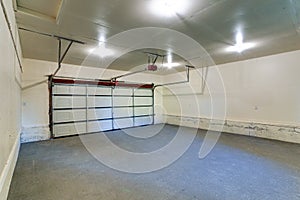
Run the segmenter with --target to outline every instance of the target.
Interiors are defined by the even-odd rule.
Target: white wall
[[[300,93],[298,92],[300,88],[300,81],[299,76],[300,70],[299,65],[300,51],[293,52],[282,54],[240,62],[220,66],[220,70],[224,80],[227,96],[227,119],[260,122],[293,125],[300,125],[300,106],[299,102],[300,98]]]
[[[203,95],[199,93],[201,86],[199,79],[195,78],[196,72],[191,72],[193,74],[189,90],[187,86],[171,88],[176,94],[181,94],[186,93],[186,95],[171,96],[165,93],[164,100],[164,105],[169,116],[179,116],[214,119],[221,119],[225,107],[226,111],[225,120],[238,123],[245,123],[245,128],[248,126],[261,124],[266,125],[274,125],[280,127],[292,127],[296,129],[300,126],[300,80],[299,76],[300,72],[299,61],[300,55],[300,51],[296,51],[259,58],[244,61],[225,64],[209,68],[207,80],[208,84]],[[293,134],[293,139],[286,138],[282,140],[293,142],[300,142],[299,131],[281,133],[288,137]],[[165,83],[176,79],[173,75],[165,77]],[[197,92],[199,95],[188,95],[191,89]],[[224,86],[223,90],[219,80],[223,80]],[[173,108],[179,106],[182,107],[175,112]],[[226,101],[222,101],[222,97],[226,97]],[[271,138],[275,140],[280,138]],[[196,101],[192,100],[196,97]],[[250,135],[250,132],[245,133]]]
[[[22,136],[21,138],[22,142],[36,141],[41,140],[49,139],[50,135],[49,128],[49,117],[48,113],[49,105],[49,98],[47,77],[46,76],[51,74],[57,69],[57,63],[30,59],[24,59],[24,71],[22,81],[23,86],[22,95],[23,104],[22,109]],[[60,76],[95,79],[109,79],[114,76],[126,73],[124,71],[106,70],[99,68],[86,67],[64,64],[57,75]],[[145,83],[153,83],[151,82],[160,83],[162,77],[150,74],[137,74],[121,80],[124,80]],[[155,111],[157,115],[155,120],[158,124],[161,119],[161,112],[160,110],[161,106],[156,106]],[[162,105],[162,98],[160,93],[156,93],[155,104]]]
[[[5,19],[4,15],[1,8],[0,13],[0,77],[0,89],[1,93],[0,114],[0,125],[1,129],[0,134],[1,139],[0,140],[0,199],[2,200],[6,199],[17,156],[19,145],[19,137],[21,126],[21,100],[20,77],[20,71],[13,45]],[[19,45],[17,31],[15,25],[15,18],[12,5],[12,1],[4,1],[5,6],[14,36],[17,40],[17,45]]]
[[[300,69],[297,62],[300,55],[300,51],[286,53],[211,67],[209,67],[206,79],[206,83],[203,92],[202,75],[206,75],[205,71],[191,71],[191,83],[172,86],[165,88],[159,88],[156,93],[156,113],[159,117],[156,122],[166,121],[171,124],[181,124],[206,129],[211,129],[210,119],[214,120],[214,128],[227,132],[300,143],[300,107],[298,102],[300,98],[299,90],[300,80],[298,76]],[[23,88],[23,127],[24,141],[40,140],[49,138],[48,117],[48,98],[47,79],[45,75],[52,74],[58,64],[52,62],[24,59]],[[92,78],[110,78],[123,72],[119,71],[107,70],[103,73],[103,69],[68,65],[64,65],[58,75]],[[185,79],[187,75],[183,72],[166,76],[144,75],[139,74],[130,77],[129,81],[142,82],[166,83]],[[219,121],[224,119],[224,125]],[[163,113],[165,118],[160,117]]]

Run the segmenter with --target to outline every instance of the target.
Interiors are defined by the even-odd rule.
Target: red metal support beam
[[[88,85],[104,86],[119,87],[124,87],[139,88],[152,89],[154,86],[154,84],[148,84],[130,83],[114,81],[105,80],[93,81],[85,80],[67,79],[53,78],[52,81],[54,83],[69,84]]]

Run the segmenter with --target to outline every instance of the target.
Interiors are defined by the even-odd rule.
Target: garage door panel
[[[112,130],[112,120],[102,120],[104,121],[100,121],[88,122],[88,132],[90,133],[103,131]]]
[[[137,96],[152,96],[152,90],[148,89],[135,89],[134,91],[134,95]]]
[[[64,124],[54,125],[53,130],[53,132],[56,138],[57,137],[64,136],[73,135],[86,133],[86,123],[71,123],[69,124]]]
[[[113,91],[113,95],[127,95],[131,96],[133,91],[131,88],[115,88]]]
[[[152,123],[152,116],[153,112],[152,101],[152,90],[148,89],[138,89],[118,87],[114,88],[102,86],[101,87],[93,85],[63,85],[60,83],[53,86],[52,103],[53,111],[52,109],[53,133],[56,137],[103,131],[133,127],[134,126],[147,125]]]
[[[57,108],[81,108],[86,106],[86,101],[85,97],[77,97],[79,96],[68,97],[58,96],[54,96],[53,99],[53,105],[54,109]]]
[[[111,88],[99,87],[88,87],[87,90],[89,95],[111,95],[111,90],[112,90]]]
[[[129,108],[115,108],[113,109],[114,117],[122,117],[133,116],[133,110],[130,106]]]
[[[152,105],[152,98],[150,97],[135,97],[134,100],[135,105]]]
[[[54,123],[73,121],[82,121],[86,119],[86,110],[55,110],[53,113],[53,119]]]
[[[148,115],[152,114],[153,110],[152,107],[135,107],[134,111],[136,116],[141,115]]]
[[[147,125],[152,124],[153,121],[152,116],[148,116],[146,117],[137,117],[135,120],[135,125],[138,126]]]
[[[88,110],[88,120],[100,119],[111,118],[112,118],[112,109],[110,108],[106,109],[96,109]]]
[[[111,97],[88,97],[87,101],[88,103],[88,107],[111,107],[112,105],[112,101]]]
[[[72,95],[70,94],[81,95],[85,95],[86,93],[86,88],[83,86],[79,86],[63,85],[56,85],[53,89],[53,93],[56,94],[68,94]]]
[[[130,97],[113,97],[113,105],[116,106],[132,106],[132,98]]]
[[[128,118],[124,119],[115,119],[114,122],[114,128],[121,128],[119,129],[124,128],[132,127],[133,125],[133,119],[131,118]]]

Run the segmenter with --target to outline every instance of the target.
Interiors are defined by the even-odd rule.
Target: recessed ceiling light
[[[99,41],[98,45],[100,46],[104,43],[106,42],[106,38],[104,34],[101,34],[98,40]]]
[[[256,45],[253,43],[244,43],[243,40],[243,36],[241,32],[238,32],[236,36],[236,44],[233,46],[231,46],[226,49],[226,51],[231,52],[236,52],[241,53],[246,50],[254,47]]]
[[[180,66],[180,63],[173,63],[173,57],[171,53],[169,52],[167,55],[167,62],[162,65],[164,67],[170,68]]]
[[[100,42],[105,42],[106,40],[104,35],[101,35],[99,39]]]
[[[238,32],[236,36],[236,44],[242,44],[243,42],[243,36],[241,32]]]
[[[176,13],[181,13],[186,10],[187,5],[187,1],[185,0],[152,0],[150,7],[150,8],[152,11],[154,13],[158,15],[167,17],[171,17],[176,15]]]
[[[98,55],[100,57],[105,57],[112,56],[115,52],[113,50],[106,48],[103,46],[98,46],[98,47],[90,49],[89,48],[89,53],[94,55]]]
[[[172,55],[169,53],[167,57],[167,63],[172,63]]]
[[[165,63],[164,62],[163,67],[171,68],[180,66],[180,63]]]
[[[233,46],[228,47],[226,50],[229,52],[236,52],[241,53],[246,50],[254,47],[256,45],[253,43],[244,43],[240,44],[237,44]]]

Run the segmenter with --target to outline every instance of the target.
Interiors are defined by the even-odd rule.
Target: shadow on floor
[[[186,200],[197,199],[210,200],[225,199],[232,200],[249,199],[254,200],[259,199],[272,200],[277,199],[300,200],[300,145],[227,134],[222,134],[215,148],[205,159],[199,160],[198,155],[199,149],[205,135],[205,131],[199,129],[197,136],[192,144],[182,157],[171,165],[159,171],[143,174],[132,174],[116,171],[102,164],[90,155],[83,145],[79,137],[72,137],[34,143],[22,144],[20,154],[12,182],[8,199],[13,200],[107,200],[127,199],[134,200],[140,199],[147,200]],[[148,139],[138,138],[133,138],[121,131],[115,131],[106,133],[112,142],[123,148],[131,151],[142,152],[152,151],[165,145],[174,138],[178,127],[169,125],[165,125],[159,133]]]

